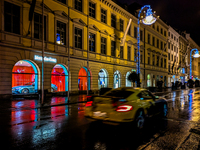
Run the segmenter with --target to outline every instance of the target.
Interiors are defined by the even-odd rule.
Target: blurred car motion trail
[[[106,123],[110,122],[111,123],[119,123],[132,122],[138,128],[143,128],[145,123],[146,117],[150,117],[159,114],[165,117],[167,114],[167,101],[163,98],[159,98],[158,96],[154,96],[152,93],[145,89],[139,88],[126,87],[122,87],[122,88],[113,89],[100,96],[95,95],[90,97],[90,101],[87,102],[85,106],[85,117],[93,121],[102,121]]]

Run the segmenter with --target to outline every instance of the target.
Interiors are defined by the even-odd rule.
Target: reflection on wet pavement
[[[197,90],[193,89],[188,89],[190,90],[183,90],[179,92],[175,91],[172,91],[172,92],[168,94],[166,98],[168,102],[168,106],[170,110],[169,109],[168,118],[181,119],[193,121],[199,121],[200,119],[200,112],[198,108],[200,108],[199,97],[199,93]]]
[[[40,111],[45,109],[48,110],[48,108],[42,108],[40,105],[40,101],[38,100],[13,100],[11,103],[11,124],[19,124],[41,120],[41,113],[39,113]],[[69,113],[68,106],[69,108],[68,102],[68,98],[66,97],[53,97],[46,100],[44,106],[49,106],[51,107],[49,112],[49,114],[47,110],[46,112],[42,114],[42,118],[47,117],[55,117],[63,115],[66,115],[66,117]],[[73,100],[72,98],[73,102],[85,102],[86,100],[86,95],[78,95],[80,96],[75,96],[75,97]],[[85,103],[78,103],[79,107],[78,108],[78,113],[83,117]]]
[[[12,101],[12,107],[11,116],[11,120],[12,124],[18,124],[28,122],[37,121],[38,117],[38,110],[33,108],[36,108],[37,102],[37,100],[26,100],[24,101]]]
[[[89,121],[86,120],[84,116],[84,108],[86,99],[86,95],[76,96],[72,102],[81,102],[76,104],[64,105],[68,103],[68,97],[55,97],[45,100],[45,107],[41,107],[39,100],[13,100],[10,104],[10,108],[6,112],[0,111],[2,116],[4,112],[8,118],[10,127],[7,128],[8,134],[5,130],[5,134],[9,139],[6,140],[11,142],[10,148],[21,148],[22,145],[24,148],[43,149],[58,149],[67,144],[74,147],[72,148],[74,149],[135,149],[148,142],[155,134],[162,135],[169,130],[171,131],[164,137],[160,136],[160,140],[166,141],[166,137],[172,144],[176,145],[175,137],[178,141],[184,133],[184,136],[188,130],[193,126],[192,122],[198,122],[200,119],[200,96],[199,91],[192,89],[194,90],[189,90],[173,91],[165,96],[167,98],[169,111],[168,112],[167,119],[159,118],[155,118],[147,122],[147,127],[144,132],[140,133],[123,126],[119,127],[107,125],[92,126]],[[157,143],[155,143],[154,148],[159,148]],[[15,146],[11,147],[13,143]],[[53,105],[53,107],[49,106]]]
[[[52,97],[51,100],[51,105],[65,104],[69,103],[68,102],[68,97]]]

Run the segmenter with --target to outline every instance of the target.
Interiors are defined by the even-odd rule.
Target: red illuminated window
[[[51,91],[54,92],[67,91],[66,86],[67,86],[68,78],[67,70],[64,70],[64,66],[58,64],[58,65],[55,66],[52,71],[51,76]]]
[[[85,68],[81,68],[79,72],[78,81],[78,89],[81,90],[87,90],[87,72]],[[89,90],[90,88],[90,75],[89,74],[91,73],[88,73],[88,76],[89,80],[88,78],[89,85],[88,83],[89,86]]]

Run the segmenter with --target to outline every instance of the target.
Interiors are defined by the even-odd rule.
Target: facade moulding
[[[89,29],[92,29],[96,31],[100,31],[94,24],[90,24],[92,25],[89,25]]]
[[[86,24],[82,19],[78,18],[74,18],[73,20],[72,18],[72,21],[79,24],[83,26],[86,26]]]
[[[64,11],[56,10],[54,12],[55,15],[63,16],[66,17],[67,20],[69,16],[68,17],[68,13],[67,15]]]

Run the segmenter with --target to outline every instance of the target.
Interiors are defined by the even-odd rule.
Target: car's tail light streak
[[[87,96],[87,99],[91,99],[92,96]]]
[[[117,107],[116,110],[116,111],[121,112],[125,112],[129,111],[133,109],[133,106],[129,105],[121,105]]]
[[[86,107],[92,106],[93,101],[88,101],[85,106]]]

